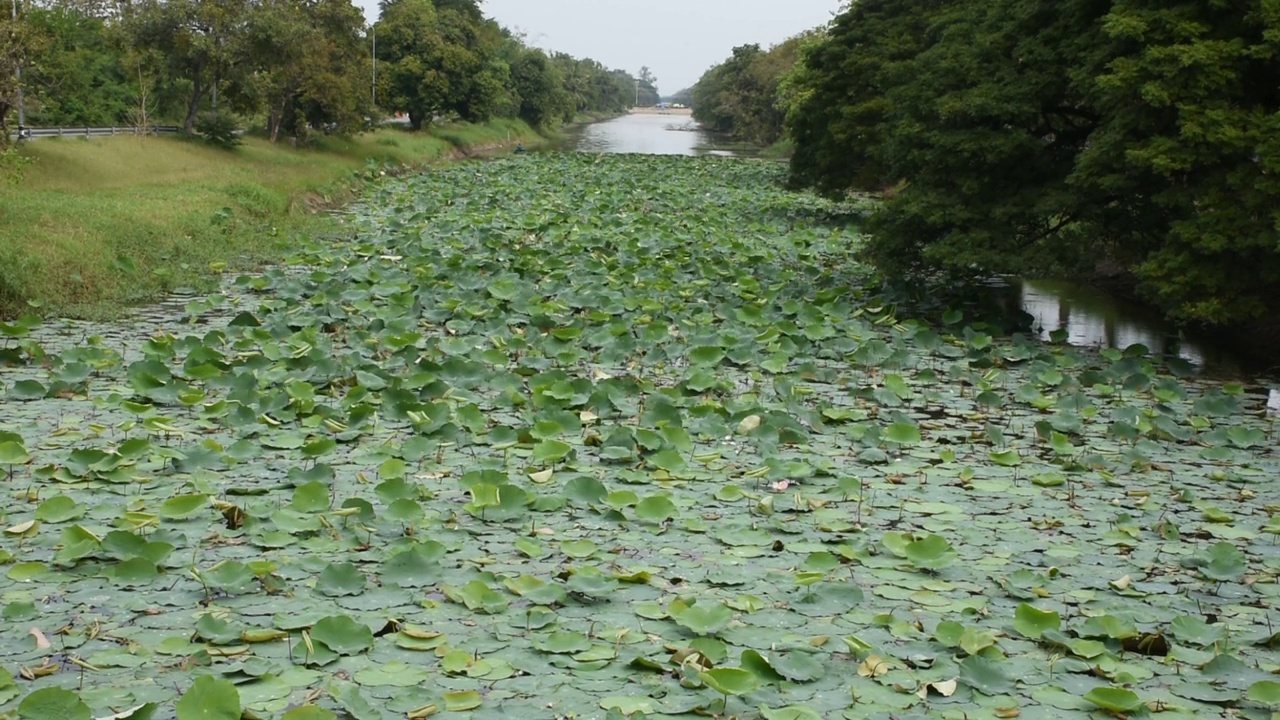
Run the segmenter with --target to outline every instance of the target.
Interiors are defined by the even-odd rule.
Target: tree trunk
[[[410,128],[415,131],[421,130],[424,122],[424,115],[420,111],[410,110],[409,112],[410,124]]]
[[[194,83],[192,94],[188,104],[187,112],[184,122],[184,129],[187,134],[194,134],[196,119],[200,110],[200,104],[205,93],[205,89],[199,78],[199,74],[197,74]]]
[[[0,100],[0,151],[8,148],[10,141],[10,131],[8,121],[8,117],[11,107],[8,102],[4,100]]]

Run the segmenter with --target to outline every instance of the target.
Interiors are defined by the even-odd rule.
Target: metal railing
[[[56,128],[24,128],[20,131],[15,130],[11,134],[11,140],[32,140],[44,138],[57,138],[61,137],[72,138],[78,137],[85,138],[138,134],[138,128],[132,127],[60,127]],[[152,126],[146,129],[146,134],[163,135],[171,135],[180,134],[183,129],[178,126]]]

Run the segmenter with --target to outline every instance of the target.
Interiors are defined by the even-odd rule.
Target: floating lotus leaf
[[[460,715],[712,714],[791,718],[972,713],[1008,717],[1037,708],[1081,720],[1109,712],[1084,695],[1101,683],[1182,713],[1269,710],[1276,632],[1260,609],[1274,604],[1272,539],[1280,533],[1267,483],[1280,472],[1267,383],[1221,381],[1167,357],[1022,339],[956,311],[940,315],[887,292],[862,260],[859,218],[876,200],[831,200],[784,190],[785,166],[724,159],[538,153],[381,176],[315,235],[291,237],[278,264],[228,280],[216,293],[140,311],[124,323],[31,326],[1,351],[9,420],[0,430],[1,472],[12,473],[9,517],[0,536],[0,578],[7,583],[0,663],[24,680],[0,671],[0,715],[18,715],[26,694],[76,686],[71,660],[89,663],[80,701],[100,714],[149,703],[172,711],[184,692],[212,669],[234,685],[242,709],[263,717],[325,715],[374,720],[448,713],[449,696]],[[717,696],[716,685],[750,695],[751,710]]]
[[[241,716],[241,699],[235,685],[229,681],[202,674],[192,684],[177,703],[177,720],[238,720]]]
[[[1105,710],[1115,713],[1133,712],[1142,708],[1146,705],[1137,694],[1126,689],[1110,687],[1098,687],[1091,690],[1084,695],[1085,700]]]
[[[732,619],[734,614],[732,610],[724,605],[718,604],[704,606],[699,604],[681,610],[677,613],[672,612],[672,617],[676,623],[699,635],[712,635],[725,628]]]
[[[343,655],[351,655],[363,652],[373,646],[373,632],[365,625],[356,621],[345,615],[337,615],[324,618],[315,623],[309,631],[312,641],[322,643],[333,652]]]
[[[758,688],[760,681],[756,675],[746,670],[739,668],[719,668],[701,672],[697,675],[707,686],[724,695],[739,695],[751,692]]]

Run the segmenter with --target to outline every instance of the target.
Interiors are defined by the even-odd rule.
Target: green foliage
[[[494,716],[703,712],[798,719],[1042,706],[1073,720],[1155,703],[1205,716],[1231,705],[1252,716],[1280,697],[1272,673],[1277,637],[1262,609],[1274,593],[1274,434],[1257,387],[1175,376],[1154,358],[993,337],[951,313],[941,329],[894,313],[855,254],[860,237],[821,220],[844,206],[782,189],[783,165],[711,158],[539,153],[377,178],[330,232],[297,242],[278,266],[227,281],[219,293],[150,308],[127,323],[0,322],[7,420],[0,430],[0,461],[12,497],[1,531],[0,714],[43,720],[150,713],[183,720],[415,716],[477,707]],[[113,197],[142,195],[144,185],[109,182],[134,173],[172,186],[173,166],[252,200],[256,186],[288,194],[275,172],[327,157],[251,139],[234,155],[183,140],[145,140],[164,161],[140,172],[136,140],[31,144],[41,163]],[[406,150],[418,135],[386,132],[357,149]],[[1071,453],[1049,449],[1039,426],[1070,436]],[[93,682],[55,668],[71,651]],[[144,194],[149,209],[194,198]],[[135,271],[167,266],[136,252]],[[1116,442],[1117,424],[1132,427],[1134,439]],[[1028,483],[1054,472],[1062,484]]]
[[[1256,0],[1241,7],[1199,2],[998,0],[990,3],[945,3],[934,0],[865,0],[850,5],[829,28],[825,40],[806,49],[796,78],[788,131],[795,142],[791,182],[829,192],[894,190],[871,218],[867,256],[893,280],[997,274],[1124,274],[1143,297],[1181,321],[1233,324],[1266,316],[1280,287],[1280,184],[1272,167],[1280,163],[1280,145],[1274,143],[1280,69],[1260,60],[1278,51],[1272,18]]]
[[[691,90],[689,100],[693,108],[694,118],[706,128],[762,146],[772,145],[782,138],[789,99],[784,91],[784,82],[798,62],[801,48],[816,35],[810,32],[789,39],[765,52],[756,44],[737,47],[730,58],[707,71]]]
[[[197,118],[195,128],[197,133],[212,145],[225,149],[231,149],[241,144],[242,140],[239,131],[239,123],[233,114],[223,111],[216,112],[212,111],[199,114]]]
[[[438,4],[428,0],[391,0],[383,4],[381,16],[375,28],[378,38],[379,94],[384,104],[407,111],[412,128],[418,129],[438,116],[460,118],[467,121],[482,121],[489,118],[501,103],[509,75],[509,68],[495,58],[501,42],[501,33],[495,22],[484,18],[474,0],[462,0]]]
[[[104,18],[88,14],[74,6],[57,4],[46,7],[31,7],[23,19],[42,40],[41,46],[24,72],[28,126],[111,126],[124,122],[135,93],[108,26]]]
[[[510,72],[512,86],[519,103],[519,117],[535,128],[544,128],[572,115],[574,100],[566,89],[558,67],[540,50],[528,49],[522,51],[518,59],[511,65]]]
[[[633,103],[636,77],[560,53],[550,57],[484,15],[477,0],[391,0],[371,34],[359,8],[347,0],[252,2],[248,0],[141,0],[120,13],[96,3],[58,3],[30,8],[16,25],[0,13],[0,65],[23,64],[29,125],[127,125],[141,127],[177,122],[189,132],[209,136],[205,113],[231,111],[246,119],[264,122],[268,139],[314,144],[325,135],[352,136],[377,117],[373,96],[389,111],[407,112],[414,130],[438,121],[482,123],[494,118],[518,118],[543,131],[580,115],[621,113]],[[17,95],[17,79],[8,72],[0,77],[0,122],[11,122]],[[379,86],[371,86],[371,51],[377,45]],[[640,78],[641,91],[657,97],[654,78]],[[8,143],[8,135],[0,133],[0,147]]]
[[[657,84],[658,80],[647,66],[642,66],[634,79],[634,104],[639,107],[650,107],[658,104],[661,100]]]
[[[241,716],[241,699],[235,685],[227,680],[216,678],[210,675],[202,675],[197,678],[179,700],[176,707],[177,720],[238,720]]]
[[[237,68],[247,73],[250,69],[234,62],[244,27],[243,19],[247,12],[248,0],[228,0],[216,3],[197,0],[142,0],[121,17],[118,28],[121,48],[152,51],[146,55],[150,73],[165,80],[163,91],[188,134],[194,132],[197,118],[213,95],[216,85],[235,78]]]
[[[349,135],[364,128],[364,117],[371,112],[367,64],[369,60],[362,13],[347,0],[321,0],[317,2],[287,1],[253,5],[244,33],[237,68],[253,70],[232,86],[242,107],[266,113],[268,136],[275,142],[282,133],[305,141],[313,130]]]
[[[0,185],[8,184],[16,186],[21,183],[27,168],[35,160],[11,146],[5,145],[0,147]]]
[[[634,80],[630,74],[621,70],[610,70],[593,59],[578,59],[564,53],[554,53],[551,58],[559,73],[569,97],[570,107],[565,119],[569,120],[578,114],[615,114],[625,112],[634,102]]]

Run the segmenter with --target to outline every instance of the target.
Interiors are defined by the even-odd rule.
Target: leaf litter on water
[[[235,281],[218,297],[172,303],[133,325],[51,324],[6,342],[29,363],[4,370],[7,421],[0,428],[0,460],[9,481],[0,552],[6,623],[0,630],[0,713],[110,716],[131,707],[187,716],[390,718],[461,712],[474,717],[671,717],[723,712],[749,717],[862,717],[867,713],[1091,716],[1148,709],[1169,717],[1271,716],[1277,637],[1268,608],[1276,598],[1276,419],[1264,392],[1197,379],[1135,351],[1095,352],[1004,337],[954,311],[936,325],[894,314],[857,258],[857,231],[830,220],[850,209],[781,190],[776,165],[716,159],[551,155],[453,167],[379,182],[353,209],[343,240],[313,240],[286,265]]]

